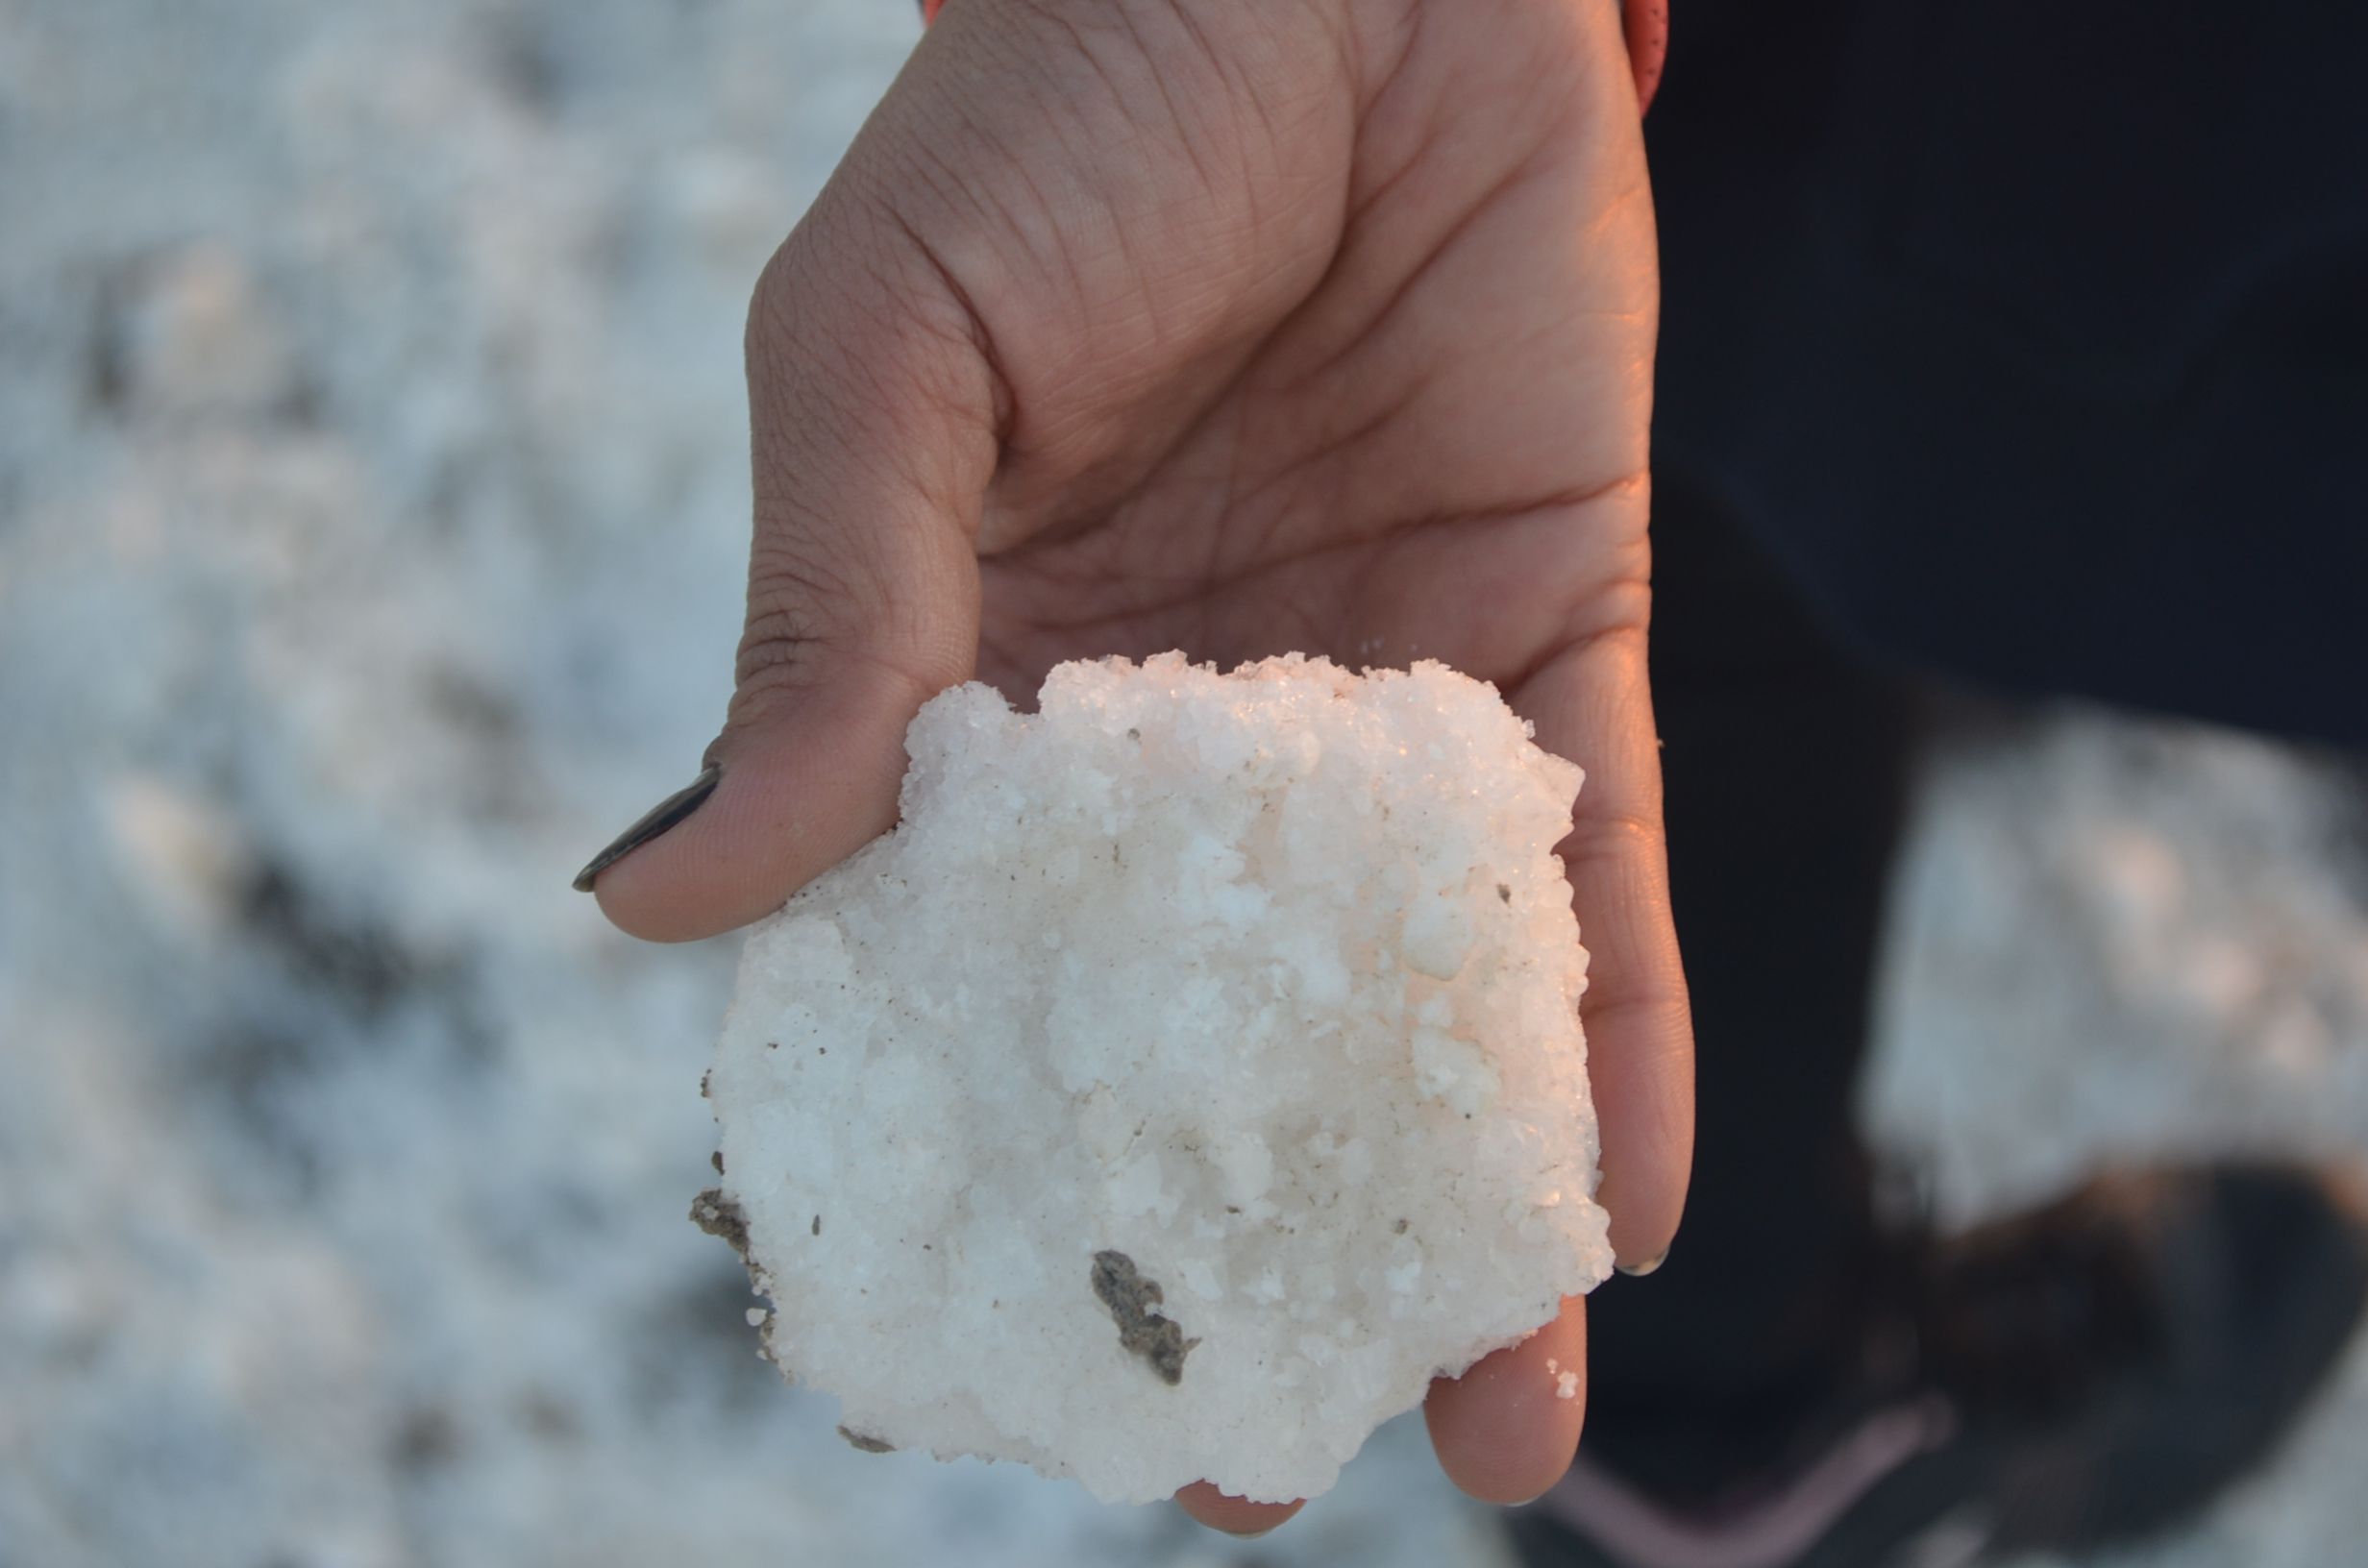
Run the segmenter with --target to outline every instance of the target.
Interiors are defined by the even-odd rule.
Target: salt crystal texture
[[[1321,1493],[1378,1423],[1420,1401],[1428,1383],[1524,1336],[1610,1269],[1605,1214],[1593,1201],[1597,1144],[1577,1011],[1587,967],[1555,844],[1568,831],[1580,770],[1542,751],[1492,688],[1433,663],[1360,676],[1295,654],[1222,674],[1175,655],[1059,666],[1028,716],[975,683],[932,699],[911,724],[900,823],[752,930],[709,1085],[725,1174],[694,1214],[739,1246],[775,1311],[763,1329],[773,1360],[800,1382],[837,1394],[855,1443],[1021,1460],[1110,1500],[1151,1501],[1197,1480],[1264,1502]]]

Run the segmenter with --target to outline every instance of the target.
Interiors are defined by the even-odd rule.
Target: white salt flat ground
[[[363,4],[358,0],[0,0],[0,1563],[12,1568],[477,1565],[1487,1563],[1487,1524],[1435,1478],[1417,1427],[1389,1428],[1319,1509],[1261,1544],[1220,1542],[1163,1509],[1111,1510],[1021,1472],[853,1454],[833,1437],[827,1400],[781,1389],[752,1355],[735,1271],[682,1217],[709,1147],[696,1085],[728,976],[728,948],[635,950],[564,887],[587,848],[689,771],[721,707],[736,620],[747,505],[737,346],[744,290],[911,40],[902,0]],[[1889,1143],[1931,1163],[1945,1209],[1975,1213],[2045,1190],[2100,1153],[2368,1145],[2368,818],[2334,770],[2249,741],[2061,715],[1956,746],[1937,762],[1902,891],[1872,1112]],[[2368,1360],[2359,1358],[2289,1456],[2184,1539],[2126,1560],[2152,1568],[2324,1568],[2368,1538]]]

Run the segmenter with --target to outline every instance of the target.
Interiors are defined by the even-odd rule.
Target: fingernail
[[[1667,1257],[1667,1248],[1644,1262],[1634,1264],[1616,1264],[1616,1271],[1624,1276],[1640,1277],[1649,1276],[1662,1267]]]
[[[572,885],[579,892],[591,893],[600,874],[625,856],[672,829],[705,802],[716,787],[722,773],[719,765],[707,765],[691,785],[665,798],[616,838],[578,873]]]

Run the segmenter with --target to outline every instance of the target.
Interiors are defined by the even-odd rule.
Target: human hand
[[[1691,1147],[1690,1034],[1665,890],[1656,740],[1646,685],[1648,419],[1657,293],[1649,192],[1616,7],[1604,0],[956,0],[922,45],[758,285],[748,331],[756,505],[748,621],[711,795],[674,827],[599,872],[601,905],[624,930],[658,941],[704,937],[756,919],[894,822],[906,723],[928,696],[976,674],[1022,700],[1061,659],[1179,649],[1222,665],[1295,649],[1356,666],[1435,658],[1497,684],[1548,747],[1588,771],[1566,857],[1593,968],[1585,1009],[1614,1241],[1625,1266],[1656,1262],[1678,1223]],[[1575,1299],[1533,1338],[1433,1387],[1425,1410],[1443,1468],[1476,1498],[1523,1502],[1559,1477],[1576,1444],[1581,1402],[1558,1398],[1544,1361],[1583,1365],[1584,1317]],[[1262,1530],[1298,1507],[1244,1504],[1197,1486],[1178,1501],[1221,1529]]]

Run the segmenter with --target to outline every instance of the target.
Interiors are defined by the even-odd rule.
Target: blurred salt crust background
[[[690,772],[721,711],[738,616],[747,505],[738,340],[746,289],[915,37],[904,0],[0,0],[0,1507],[4,1568],[742,1564],[1490,1564],[1489,1525],[1437,1479],[1418,1425],[1388,1428],[1320,1507],[1266,1542],[1223,1542],[1164,1509],[1112,1510],[1020,1471],[852,1453],[823,1396],[784,1389],[754,1357],[737,1266],[683,1219],[710,1143],[697,1087],[727,986],[730,948],[642,950],[610,934],[566,879],[606,834]],[[1872,1112],[1890,1145],[1931,1164],[1944,1212],[1969,1215],[2042,1193],[2105,1151],[2357,1147],[2368,1142],[2368,850],[2356,779],[2251,740],[2060,714],[1961,739],[1936,763],[1902,884]],[[2325,1568],[2368,1535],[2368,1357],[2358,1357],[2294,1450],[2188,1538],[2129,1563]]]

